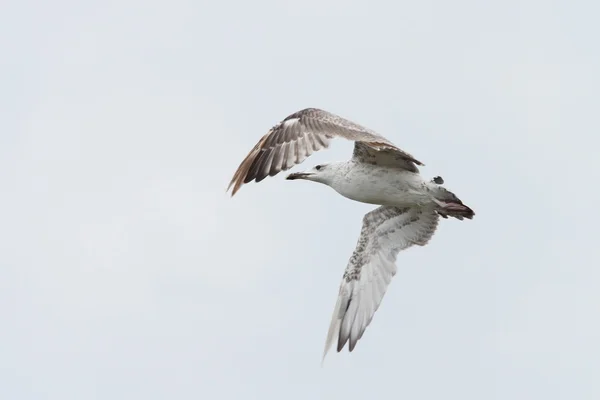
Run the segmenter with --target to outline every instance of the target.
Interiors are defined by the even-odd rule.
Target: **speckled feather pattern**
[[[337,352],[341,351],[348,342],[352,351],[370,323],[397,269],[395,264],[397,253],[414,245],[425,246],[436,231],[439,216],[433,207],[398,207],[382,206],[364,215],[361,232],[355,249],[349,261],[343,277],[328,333],[323,358],[333,343],[337,340]]]

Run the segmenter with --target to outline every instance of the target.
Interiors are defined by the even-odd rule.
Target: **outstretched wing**
[[[399,159],[398,167],[406,166],[410,170],[416,170],[414,164],[423,165],[410,155],[398,148],[384,137],[369,129],[329,112],[314,108],[306,108],[290,115],[267,132],[254,147],[238,167],[229,185],[227,191],[233,186],[232,197],[242,185],[253,180],[259,182],[268,176],[273,176],[282,171],[287,170],[302,162],[314,152],[328,147],[332,138],[341,137],[355,142],[354,158],[367,162],[375,162],[375,154],[381,151],[383,157],[389,156],[386,160]]]
[[[437,227],[439,217],[433,208],[403,208],[382,206],[364,215],[362,228],[356,248],[349,261],[340,286],[338,298],[335,306],[326,341],[323,360],[334,341],[337,340],[337,352],[341,351],[348,341],[351,352],[371,321],[397,269],[395,262],[399,252],[415,244],[422,246],[426,245],[433,235]]]

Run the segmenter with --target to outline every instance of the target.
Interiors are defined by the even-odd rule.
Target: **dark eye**
[[[317,170],[321,170],[322,166],[320,165],[318,165],[314,168]]]

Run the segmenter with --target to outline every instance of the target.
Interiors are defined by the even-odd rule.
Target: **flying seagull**
[[[315,108],[307,108],[291,114],[268,131],[259,141],[240,164],[231,181],[227,190],[233,186],[232,196],[245,184],[254,181],[258,182],[301,163],[314,152],[328,147],[332,139],[340,137],[355,142],[351,160],[321,164],[305,172],[290,173],[286,179],[293,180],[301,179],[325,184],[346,198],[363,203],[380,205],[363,217],[361,230],[355,250],[350,258],[343,276],[326,340],[323,359],[333,343],[337,340],[337,352],[341,351],[347,343],[351,353],[371,321],[397,268],[395,263],[398,252],[414,245],[425,246],[433,236],[440,218],[472,219],[475,213],[455,195],[443,187],[444,180],[438,176],[426,181],[420,174],[417,166],[425,165],[374,131],[327,111]]]

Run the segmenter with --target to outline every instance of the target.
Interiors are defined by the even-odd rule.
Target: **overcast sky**
[[[600,399],[600,260],[598,247],[600,63],[599,2],[561,1],[386,1],[156,1],[52,2],[4,0],[0,6],[0,398],[9,400],[156,399]],[[362,215],[375,207],[346,200],[329,188],[306,181],[284,181],[284,174],[245,186],[233,199],[224,191],[240,161],[269,128],[289,114],[305,107],[321,107],[378,131],[427,165],[421,169],[426,178],[441,175],[449,188],[478,213],[473,221],[444,220],[429,245],[399,254],[398,272],[373,320],[353,353],[330,353],[322,368],[319,361],[342,274],[359,234]],[[322,161],[348,158],[353,144],[339,141],[294,169],[301,170]]]

